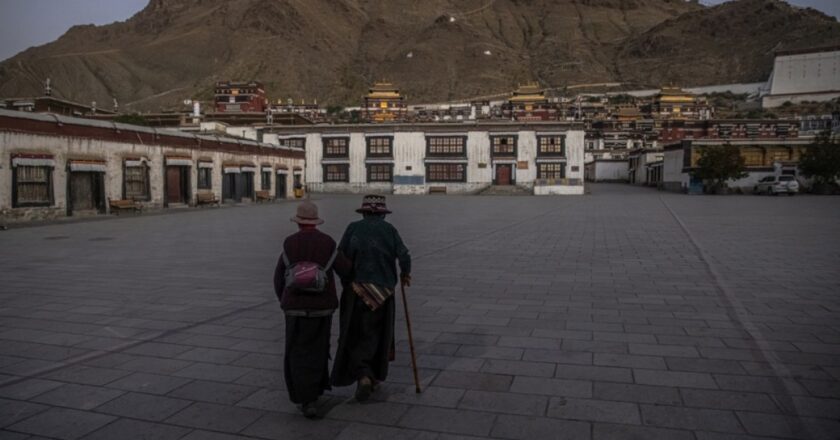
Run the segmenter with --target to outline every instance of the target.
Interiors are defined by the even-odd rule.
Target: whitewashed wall
[[[608,161],[596,160],[588,164],[587,179],[596,182],[625,182],[629,180],[628,161]]]
[[[193,203],[197,192],[197,161],[202,158],[211,158],[214,164],[212,175],[212,191],[221,201],[222,183],[222,162],[250,162],[259,167],[263,162],[273,166],[287,165],[290,175],[294,166],[303,167],[303,160],[271,156],[169,147],[158,145],[123,143],[86,138],[39,135],[22,133],[0,132],[0,212],[0,217],[25,220],[65,216],[67,204],[67,159],[96,159],[106,161],[106,172],[104,178],[106,199],[121,199],[123,195],[123,164],[126,157],[143,157],[148,158],[151,200],[142,203],[151,208],[163,207],[164,189],[165,156],[179,156],[190,157],[193,164],[190,168],[190,196]],[[12,208],[12,170],[10,156],[14,153],[45,153],[53,155],[56,166],[52,176],[54,201],[53,207]],[[261,175],[258,171],[255,175],[255,189],[260,190]],[[275,195],[276,184],[272,182],[271,195]],[[278,198],[292,196],[290,192]],[[291,192],[291,179],[287,186]]]
[[[662,175],[663,188],[670,191],[682,191],[689,186],[689,177],[687,173],[683,173],[684,150],[680,149],[672,149],[664,151],[663,168],[663,177]]]
[[[770,93],[774,95],[781,94],[797,94],[840,90],[840,51],[821,52],[779,56],[775,58],[772,76]]]
[[[394,184],[378,183],[367,183],[365,131],[361,128],[354,131],[321,133],[313,132],[306,134],[306,167],[309,192],[339,192],[362,193],[366,192],[410,194],[426,194],[431,187],[446,187],[447,193],[471,193],[479,191],[491,185],[494,178],[494,166],[491,154],[490,136],[501,133],[484,130],[472,130],[444,132],[407,131],[387,132],[368,132],[366,136],[393,136],[393,168]],[[434,158],[426,158],[426,136],[467,136],[466,182],[426,182],[426,162],[435,162]],[[350,137],[347,163],[349,164],[349,182],[323,182],[323,138],[336,137]],[[527,168],[521,169],[514,165],[514,176],[517,185],[532,188],[536,179],[537,136],[543,133],[533,130],[520,130],[503,133],[516,135],[518,140],[516,161],[527,162]],[[584,132],[580,130],[560,131],[566,138],[566,177],[583,181]],[[299,137],[302,135],[282,134],[278,137]],[[417,184],[397,183],[407,179],[412,180]]]

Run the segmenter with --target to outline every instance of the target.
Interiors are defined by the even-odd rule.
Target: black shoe
[[[362,377],[357,384],[357,388],[355,394],[356,401],[363,402],[369,399],[372,393],[373,389],[373,385],[371,379],[367,377]]]
[[[317,409],[315,402],[311,402],[301,405],[301,411],[306,418],[316,418],[318,414]]]

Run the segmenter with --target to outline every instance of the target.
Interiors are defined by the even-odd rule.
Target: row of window
[[[426,182],[467,182],[466,164],[460,163],[427,163],[426,168]],[[393,182],[393,164],[367,164],[367,182],[372,183]],[[550,163],[537,163],[537,179],[560,179],[565,178],[566,162],[554,162]],[[324,182],[349,182],[349,164],[325,164],[323,168]]]
[[[12,177],[13,181],[12,190],[13,207],[25,207],[52,206],[54,198],[53,193],[53,166],[34,166],[20,165],[14,167]],[[136,165],[126,165],[123,174],[123,198],[141,201],[147,201],[151,199],[149,168],[144,162]],[[197,189],[202,190],[212,190],[212,168],[199,167],[197,175]],[[272,171],[261,171],[261,190],[270,190],[272,183]],[[295,182],[300,178],[295,175]]]
[[[461,157],[466,156],[466,150],[467,136],[431,136],[426,138],[426,156],[454,156]],[[538,146],[537,155],[542,156],[565,156],[565,136],[553,136],[538,136]],[[349,137],[329,137],[323,139],[323,158],[349,158]],[[378,137],[366,137],[366,149],[368,157],[393,157],[393,137],[386,136]],[[503,135],[501,136],[491,136],[491,153],[495,156],[516,156],[517,150],[517,136]],[[287,139],[291,141],[295,139]]]

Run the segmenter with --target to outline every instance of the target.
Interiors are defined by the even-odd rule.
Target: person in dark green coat
[[[411,259],[408,251],[395,227],[385,220],[385,215],[392,213],[387,209],[384,196],[369,195],[364,197],[362,207],[356,211],[363,215],[363,219],[352,223],[348,226],[339,244],[339,249],[352,263],[352,276],[345,283],[340,303],[340,336],[331,378],[334,386],[347,386],[357,382],[356,400],[363,401],[369,398],[376,384],[387,379],[389,361],[394,358],[394,333],[395,311],[394,292],[398,279],[396,263],[399,262],[399,282],[405,286],[410,285]]]

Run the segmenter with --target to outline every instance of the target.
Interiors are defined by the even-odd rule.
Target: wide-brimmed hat
[[[318,225],[324,223],[323,219],[319,218],[317,205],[308,201],[306,201],[299,204],[297,208],[296,216],[290,218],[291,221],[299,224],[310,225]]]
[[[357,213],[385,214],[389,214],[392,212],[387,209],[385,197],[380,195],[366,195],[363,199],[361,208],[356,210]]]

